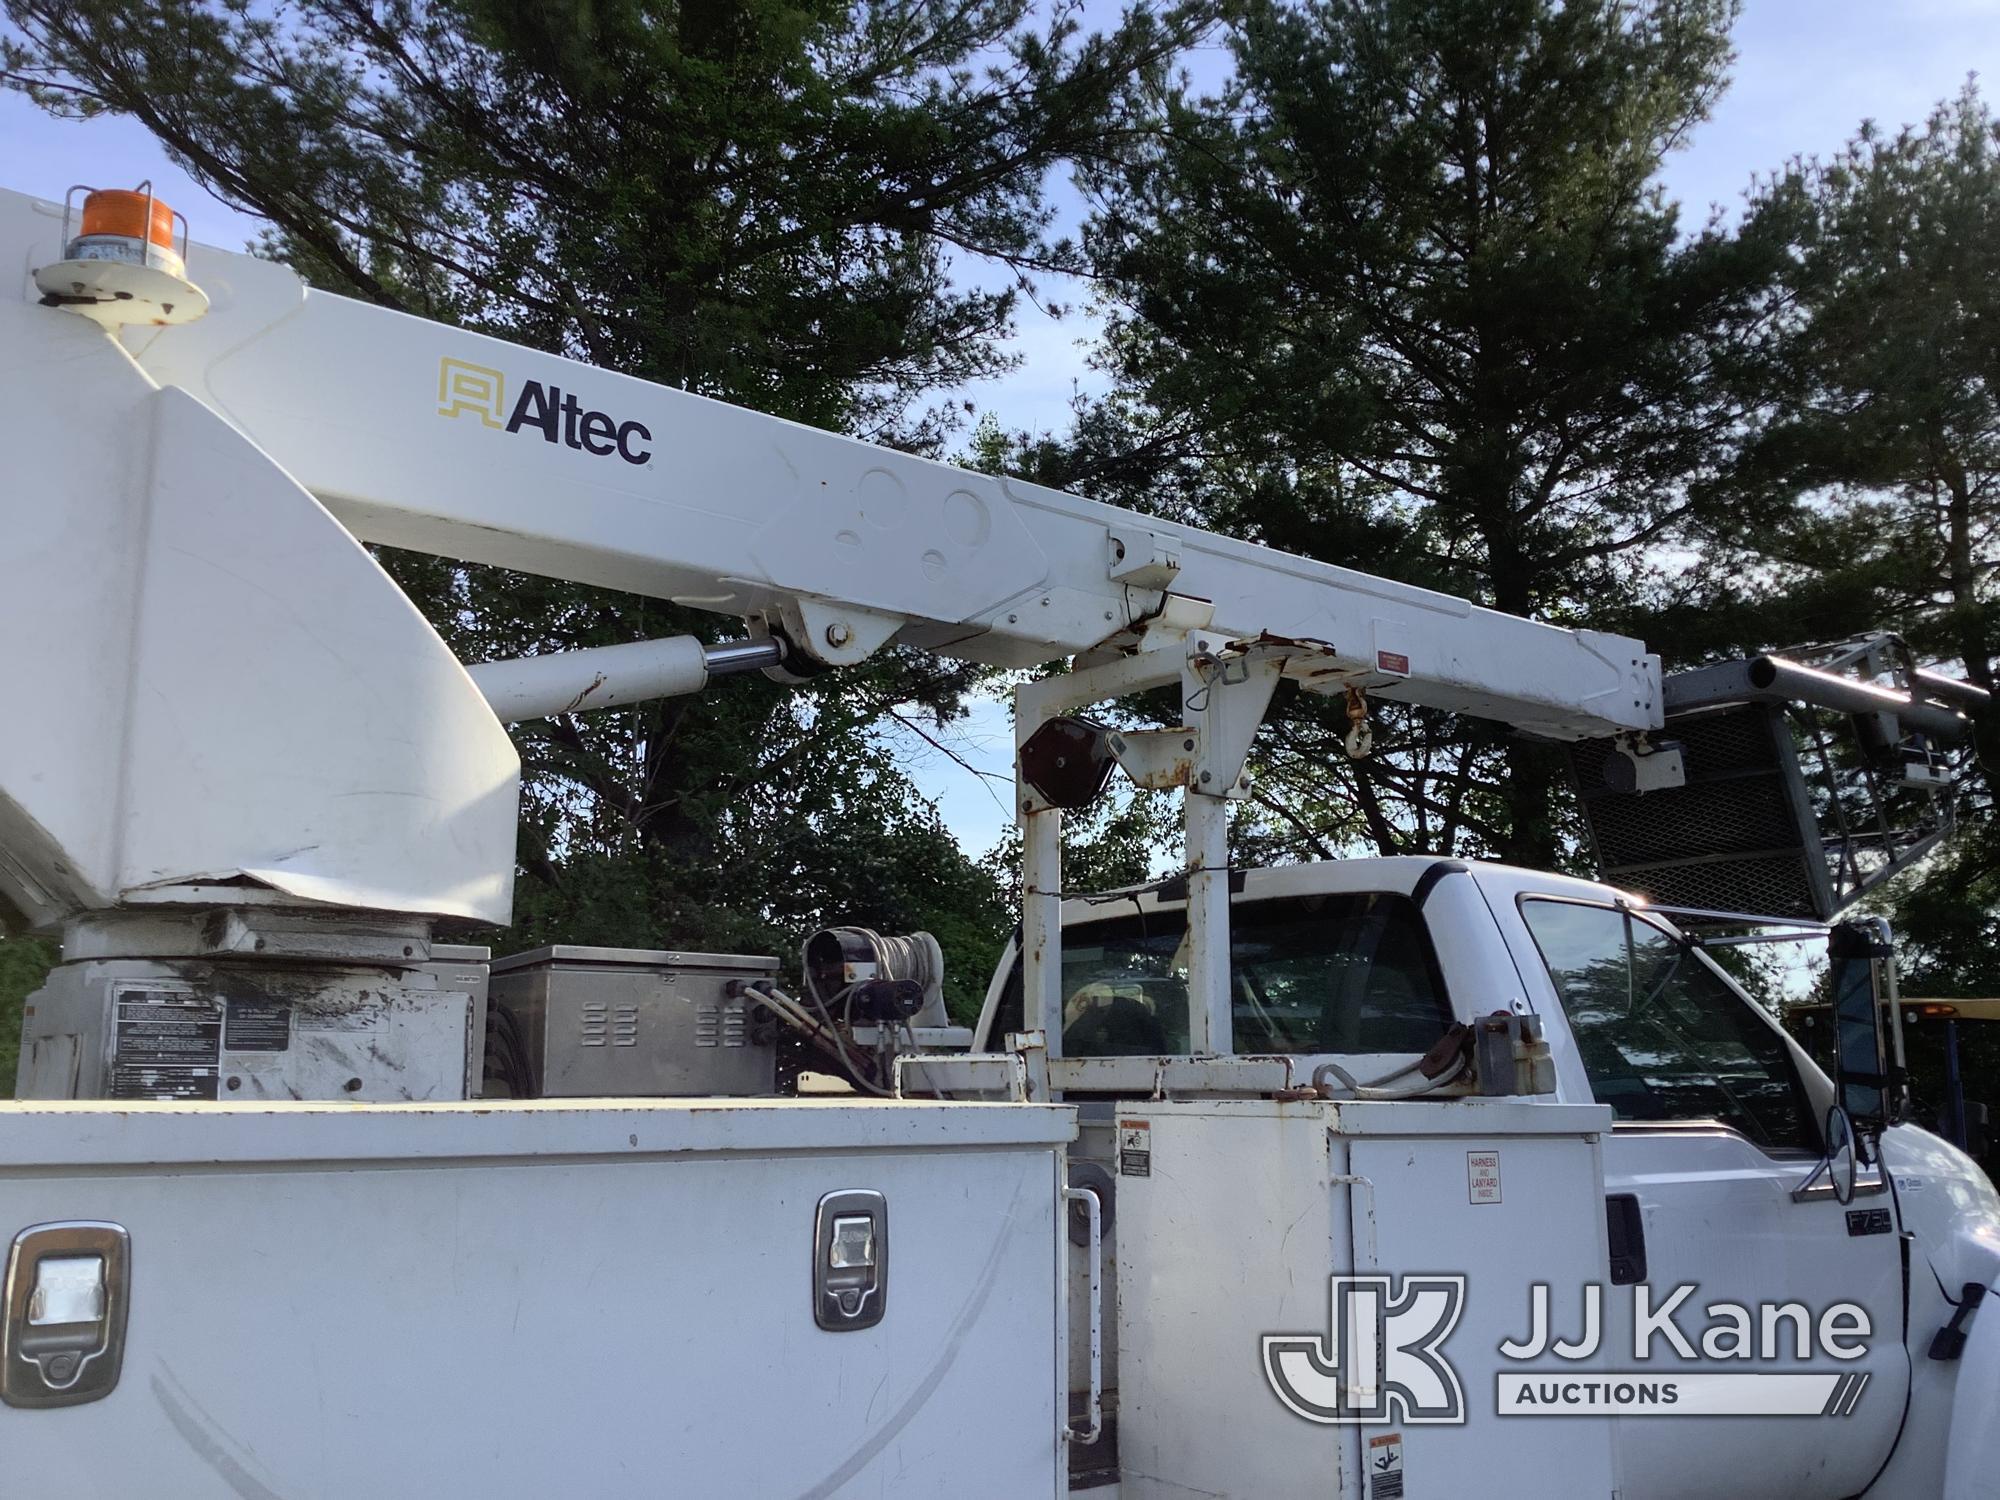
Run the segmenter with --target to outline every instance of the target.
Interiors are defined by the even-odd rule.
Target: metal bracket
[[[1190,639],[1188,658],[1182,674],[1183,720],[1197,727],[1197,746],[1188,789],[1203,795],[1236,798],[1246,796],[1249,788],[1243,773],[1250,747],[1268,709],[1288,652],[1273,646],[1233,647],[1199,634]]]
[[[1200,743],[1200,730],[1183,727],[1149,730],[1112,732],[1106,741],[1119,767],[1136,786],[1151,790],[1164,790],[1187,786],[1192,778]]]
[[[1655,740],[1646,732],[1629,732],[1615,735],[1612,743],[1618,759],[1606,761],[1607,782],[1621,768],[1629,773],[1631,785],[1622,787],[1614,786],[1614,790],[1641,793],[1684,787],[1686,779],[1682,745],[1677,741]]]
[[[1138,786],[1154,790],[1181,788],[1211,796],[1241,798],[1249,792],[1242,768],[1284,667],[1287,650],[1273,645],[1229,643],[1199,633],[1188,635],[1178,671],[1182,692],[1184,722],[1180,726],[1149,730],[1114,731],[1106,742],[1122,770]],[[1170,679],[1159,650],[1120,660],[1121,676],[1135,677],[1152,687]],[[1106,683],[1126,691],[1136,690],[1124,683]]]
[[[848,604],[835,604],[804,596],[782,602],[775,612],[790,642],[806,655],[831,667],[860,664],[885,644],[908,622],[904,616],[880,613]]]
[[[1107,529],[1107,573],[1110,580],[1149,590],[1166,590],[1182,567],[1178,543],[1147,530],[1112,527]]]
[[[1211,601],[1183,595],[1168,593],[1163,600],[1158,614],[1147,620],[1139,642],[1140,654],[1145,655],[1180,646],[1191,632],[1205,629],[1214,617],[1214,606]]]

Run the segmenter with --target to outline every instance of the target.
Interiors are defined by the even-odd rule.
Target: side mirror
[[[1834,1033],[1835,1078],[1839,1111],[1845,1118],[1851,1141],[1856,1130],[1869,1135],[1879,1133],[1888,1123],[1890,1090],[1878,993],[1882,965],[1889,961],[1892,951],[1873,927],[1857,923],[1839,923],[1830,930],[1828,939],[1830,1004]]]
[[[1825,1168],[1836,1201],[1843,1207],[1851,1203],[1855,1194],[1858,1166],[1858,1154],[1853,1123],[1845,1110],[1837,1105],[1829,1109],[1825,1124],[1826,1159]]]

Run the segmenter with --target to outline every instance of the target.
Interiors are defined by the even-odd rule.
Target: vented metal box
[[[1668,717],[1664,737],[1682,746],[1687,781],[1680,787],[1642,793],[1619,789],[1607,771],[1619,755],[1611,740],[1589,740],[1570,746],[1571,770],[1602,878],[1664,904],[1780,916],[1824,918],[1839,908],[1817,810],[1782,709],[1760,701]]]
[[[731,991],[743,982],[776,978],[779,961],[773,957],[553,945],[494,961],[489,996],[518,1027],[534,1092],[546,1098],[744,1096],[774,1093],[777,1048],[756,1002]]]

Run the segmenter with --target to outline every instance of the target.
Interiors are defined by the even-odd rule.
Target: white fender
[[[1990,1500],[2000,1479],[2000,1421],[1996,1421],[1996,1395],[2000,1395],[2000,1286],[1990,1286],[1984,1303],[1967,1324],[1968,1341],[1958,1364],[1956,1391],[1948,1439],[1943,1500]]]
[[[1896,1186],[1895,1201],[1903,1230],[1911,1237],[1909,1355],[1911,1362],[1911,1401],[1894,1454],[1867,1494],[1885,1500],[1938,1496],[1945,1500],[1991,1500],[2000,1466],[2000,1421],[1995,1421],[1995,1392],[2000,1389],[2000,1209],[2000,1196],[1976,1162],[1940,1137],[1917,1127],[1899,1126],[1884,1133],[1883,1160]],[[1969,1339],[1958,1360],[1930,1359],[1932,1340],[1950,1320],[1967,1283],[1987,1286],[1989,1296],[1963,1327]]]

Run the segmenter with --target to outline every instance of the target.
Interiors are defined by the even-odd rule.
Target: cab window
[[[1426,1051],[1452,1023],[1450,1008],[1420,913],[1408,896],[1388,893],[1326,893],[1234,903],[1231,914],[1231,975],[1235,1053],[1409,1053]],[[1187,930],[1183,910],[1129,913],[1065,926],[1062,953],[1063,1052],[1074,1057],[1180,1054],[1188,1049]],[[994,1037],[1021,1025],[1021,980],[1018,959],[1002,1002]]]
[[[1818,1150],[1806,1097],[1785,1041],[1684,942],[1640,916],[1610,907],[1529,897],[1521,902],[1522,912],[1563,1004],[1596,1099],[1623,1122],[1717,1121],[1771,1151]]]

